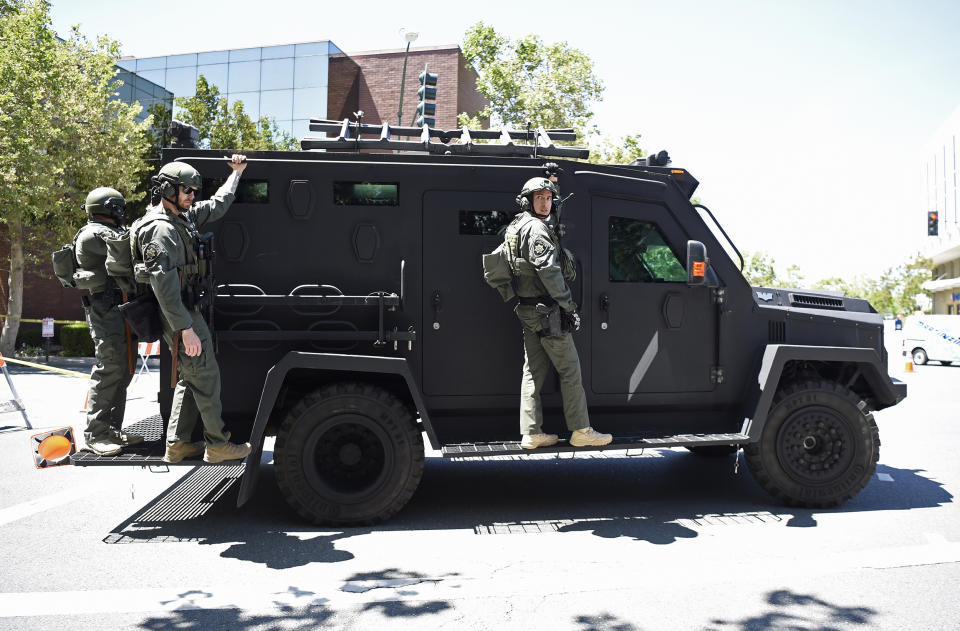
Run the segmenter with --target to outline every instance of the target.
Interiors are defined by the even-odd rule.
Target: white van
[[[916,315],[906,318],[903,329],[903,340],[902,347],[904,356],[912,356],[913,363],[919,365],[925,364],[930,360],[938,361],[944,365],[949,365],[954,362],[960,362],[960,315]]]

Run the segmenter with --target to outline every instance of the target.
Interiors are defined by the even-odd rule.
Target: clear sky
[[[595,122],[606,135],[641,134],[645,150],[668,149],[676,166],[687,168],[701,183],[697,195],[714,212],[741,250],[764,251],[775,259],[781,271],[789,264],[799,265],[809,281],[830,276],[878,275],[925,246],[926,218],[920,202],[922,157],[925,143],[960,104],[960,1],[861,0],[626,2],[556,0],[546,3],[488,0],[481,2],[309,2],[301,0],[160,2],[133,0],[53,0],[53,26],[63,35],[76,23],[87,36],[105,34],[121,43],[124,55],[147,56],[329,39],[346,52],[402,47],[401,28],[419,32],[418,47],[459,43],[466,28],[481,19],[512,38],[537,31],[547,41],[565,41],[589,55],[607,88],[603,100],[595,106]]]

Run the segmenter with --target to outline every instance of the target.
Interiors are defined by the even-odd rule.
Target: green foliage
[[[44,343],[44,339],[40,328],[26,328],[22,325],[16,338],[16,348],[19,349],[25,345],[31,347],[42,347]]]
[[[62,325],[60,331],[60,340],[62,348],[62,356],[86,357],[93,356],[95,351],[93,341],[88,326],[84,323],[72,323]]]
[[[461,113],[458,117],[458,125],[473,128],[481,128],[485,119],[494,127],[526,128],[528,122],[534,127],[576,129],[579,138],[577,144],[592,145],[590,163],[626,164],[645,155],[639,144],[640,134],[613,139],[603,137],[599,130],[589,126],[593,116],[591,105],[602,100],[604,87],[589,56],[565,42],[546,43],[537,35],[531,34],[514,41],[498,34],[492,26],[479,21],[466,31],[461,47],[466,60],[478,73],[477,90],[490,102],[485,108],[475,113]]]
[[[761,252],[750,252],[748,251],[744,253],[744,268],[742,272],[744,276],[751,286],[758,287],[779,287],[777,276],[774,267],[774,260],[765,253]]]
[[[545,43],[539,36],[531,34],[516,41],[498,35],[493,27],[478,21],[465,32],[462,47],[466,61],[478,72],[477,90],[491,102],[479,114],[479,118],[490,118],[492,123],[520,128],[531,122],[534,127],[556,128],[569,127],[584,129],[592,117],[591,104],[602,99],[604,87],[594,70],[592,61],[585,53],[565,43]]]
[[[242,101],[236,101],[231,107],[215,85],[210,85],[204,76],[200,75],[197,81],[196,96],[176,99],[176,104],[182,111],[177,119],[196,127],[199,131],[201,145],[212,149],[257,150],[299,150],[299,142],[288,134],[278,129],[275,121],[264,116],[255,121],[245,112]]]
[[[625,136],[615,141],[607,137],[600,137],[598,143],[591,148],[591,152],[588,162],[596,164],[628,164],[646,155],[645,151],[640,147],[640,134],[634,134]]]
[[[833,277],[820,280],[813,284],[814,289],[842,292],[845,296],[867,299],[878,313],[911,313],[917,309],[916,296],[925,292],[920,285],[932,277],[932,261],[916,253],[905,263],[886,270],[876,279],[860,276],[848,279]],[[744,276],[752,286],[780,288],[800,288],[805,286],[805,278],[799,266],[795,264],[789,266],[784,277],[779,277],[775,269],[775,261],[765,253],[745,252]]]
[[[0,222],[6,223],[13,213],[33,229],[28,236],[48,244],[52,235],[58,240],[70,238],[84,218],[79,208],[89,190],[109,184],[131,199],[145,165],[141,160],[149,124],[135,121],[141,106],[122,103],[114,98],[117,85],[114,64],[120,53],[118,44],[102,37],[92,44],[75,29],[67,41],[59,42],[49,25],[49,4],[44,0],[18,0],[7,4],[13,8],[0,16],[0,83],[5,87],[0,94],[0,214]]]

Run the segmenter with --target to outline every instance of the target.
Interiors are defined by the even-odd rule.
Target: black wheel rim
[[[386,482],[395,460],[395,453],[388,435],[379,425],[366,416],[355,414],[341,414],[324,420],[315,427],[303,445],[303,471],[311,486],[321,495],[341,503],[358,503],[376,494]]]
[[[778,432],[776,449],[778,460],[788,476],[798,483],[813,486],[831,484],[844,475],[855,459],[856,445],[849,424],[836,410],[824,407],[808,407],[795,412],[787,418]]]

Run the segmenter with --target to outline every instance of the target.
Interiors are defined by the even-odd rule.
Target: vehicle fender
[[[432,446],[439,449],[439,442],[424,404],[419,387],[405,358],[299,352],[288,352],[277,364],[268,369],[250,438],[250,442],[253,448],[247,460],[238,495],[237,506],[242,506],[252,497],[258,479],[264,432],[288,372],[294,369],[310,369],[334,372],[400,375],[406,383]]]
[[[857,364],[874,394],[879,409],[891,406],[906,398],[906,384],[889,377],[876,350],[871,348],[780,345],[768,345],[764,352],[757,378],[757,388],[748,407],[743,432],[750,436],[749,442],[759,441],[767,416],[772,406],[774,396],[780,383],[784,366],[790,361],[803,360]]]

